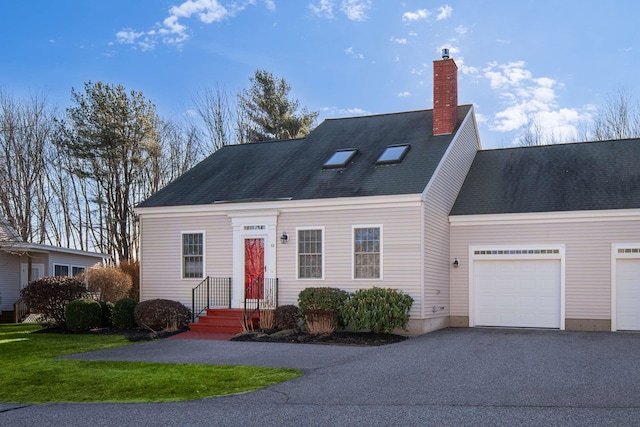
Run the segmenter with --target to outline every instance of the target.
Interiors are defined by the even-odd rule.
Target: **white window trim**
[[[303,227],[296,227],[295,231],[296,256],[296,261],[295,265],[296,271],[296,279],[304,281],[325,280],[325,262],[326,258],[325,251],[325,226],[305,226]],[[299,275],[299,255],[300,257],[298,241],[299,231],[304,231],[306,230],[320,230],[322,239],[321,246],[321,253],[322,263],[321,267],[322,271],[321,277],[317,278],[301,278]]]
[[[469,327],[475,327],[475,297],[474,270],[474,260],[525,260],[548,259],[560,259],[560,330],[565,330],[566,304],[566,280],[566,267],[565,244],[551,244],[543,245],[537,244],[535,245],[479,245],[469,246],[468,259],[469,264],[468,268],[469,298]],[[549,250],[558,251],[554,253],[521,254],[505,253],[503,252],[514,250],[524,251],[535,250]],[[475,251],[502,251],[502,254],[475,254]]]
[[[613,243],[611,246],[611,331],[617,331],[617,259],[636,259],[640,258],[640,252],[623,253],[619,253],[619,249],[640,249],[640,243]]]
[[[53,263],[53,276],[58,277],[71,277],[71,273],[72,269],[71,270],[71,265],[67,264],[59,263]],[[56,271],[55,271],[57,266],[63,267],[67,267],[67,275],[65,276],[56,276]]]
[[[186,281],[200,281],[204,280],[207,276],[206,271],[206,234],[204,230],[182,230],[180,237],[180,265],[179,270],[180,272],[181,280]],[[186,234],[202,234],[202,246],[203,244],[202,252],[203,252],[202,256],[203,258],[202,277],[198,278],[192,278],[184,277],[185,273],[184,268],[184,243],[183,236]]]
[[[69,273],[71,277],[75,277],[73,274],[73,270],[74,268],[79,269],[83,269],[81,270],[85,271],[90,267],[79,265],[73,265],[73,263],[70,267]]]
[[[350,248],[352,260],[351,262],[352,266],[352,280],[359,281],[382,281],[384,276],[383,271],[384,259],[383,255],[384,249],[384,241],[383,224],[364,224],[362,225],[352,225],[351,236],[351,246]],[[380,278],[355,278],[355,230],[363,228],[379,228],[380,232],[380,263],[379,267],[380,271]]]

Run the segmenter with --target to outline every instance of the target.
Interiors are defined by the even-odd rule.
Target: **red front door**
[[[251,299],[262,299],[264,290],[264,274],[265,270],[264,257],[264,238],[248,238],[244,240],[245,266],[245,297]]]

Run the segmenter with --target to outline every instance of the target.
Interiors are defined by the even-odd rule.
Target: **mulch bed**
[[[346,332],[342,331],[329,334],[313,335],[295,330],[278,331],[268,330],[257,330],[239,334],[233,337],[230,341],[258,342],[295,343],[352,346],[381,346],[400,342],[408,338],[401,335],[385,333],[357,332]],[[183,329],[175,331],[167,331],[153,332],[147,329],[136,328],[132,329],[100,328],[80,332],[76,332],[61,328],[44,328],[33,333],[79,334],[90,335],[122,335],[132,342],[147,341],[166,338],[189,330]]]
[[[358,332],[336,332],[331,334],[313,335],[295,330],[285,331],[268,331],[258,330],[239,334],[230,340],[235,341],[269,342],[288,343],[298,343],[353,346],[380,346],[400,342],[408,338],[406,336],[384,333]]]

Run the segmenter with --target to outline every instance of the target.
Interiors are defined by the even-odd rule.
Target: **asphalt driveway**
[[[609,426],[640,425],[640,333],[593,333],[529,330],[479,329],[446,329],[383,347],[342,347],[305,344],[285,344],[190,340],[164,340],[71,356],[78,359],[253,365],[299,368],[305,376],[251,393],[187,402],[147,404],[58,404],[24,405],[0,403],[0,426],[58,425],[233,426],[306,426],[349,425],[455,426],[464,425]]]

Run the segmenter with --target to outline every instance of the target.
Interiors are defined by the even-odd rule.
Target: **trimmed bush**
[[[134,311],[136,322],[140,325],[148,328],[154,331],[167,330],[178,330],[187,327],[191,319],[191,313],[189,309],[179,302],[165,299],[155,299],[141,302],[137,305]]]
[[[76,278],[70,277],[56,277],[48,276],[32,281],[24,288],[20,292],[21,297],[25,302],[31,313],[36,313],[44,315],[48,322],[56,326],[64,326],[65,322],[65,309],[66,305],[75,300],[84,298],[88,296],[88,292],[83,283]]]
[[[128,297],[134,299],[135,301],[139,301],[140,274],[140,265],[139,261],[121,261],[118,267],[119,270],[130,276],[132,282],[132,286],[129,292]]]
[[[413,298],[399,290],[373,287],[374,288],[359,290],[352,294],[341,308],[341,314],[347,323],[351,323],[355,330],[367,329],[375,333],[391,332],[393,329],[398,328],[406,329],[409,319],[409,312],[413,302]]]
[[[114,302],[127,297],[132,287],[132,281],[130,276],[115,267],[109,266],[98,266],[85,270],[78,278],[86,283],[89,291],[99,293],[100,300]]]
[[[102,310],[101,325],[103,327],[112,327],[113,325],[112,321],[114,305],[113,303],[106,301],[99,301]]]
[[[300,292],[299,297],[299,306],[300,312],[304,319],[308,331],[312,334],[329,334],[334,332],[339,326],[343,326],[344,323],[340,315],[340,309],[350,295],[347,292],[337,288],[322,287],[316,288],[307,288]]]
[[[300,316],[299,309],[294,305],[284,305],[276,308],[274,314],[275,320],[275,328],[279,330],[295,329],[298,328],[298,323]]]
[[[75,331],[85,331],[100,327],[102,318],[102,309],[100,304],[98,301],[91,299],[80,299],[69,302],[65,308],[65,318],[67,330]]]
[[[134,313],[137,303],[134,299],[128,298],[124,298],[117,301],[114,305],[112,319],[113,326],[119,329],[130,329],[137,326]]]

